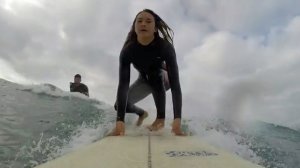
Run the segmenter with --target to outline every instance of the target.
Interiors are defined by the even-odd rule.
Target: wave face
[[[115,118],[115,111],[111,106],[103,102],[87,98],[79,93],[67,93],[52,85],[48,84],[33,86],[23,86],[8,82],[0,79],[0,95],[1,99],[0,106],[0,168],[11,167],[33,167],[39,164],[60,156],[81,146],[102,138],[106,132],[110,129]]]
[[[88,98],[78,93],[72,93],[66,92],[50,84],[27,86],[20,85],[0,79],[0,168],[30,168],[63,155],[80,147],[86,145],[103,138],[106,133],[113,128],[115,120],[116,113],[112,106],[101,101]],[[187,131],[215,146],[220,147],[245,159],[268,168],[297,168],[300,164],[300,135],[299,131],[289,128],[273,124],[260,121],[255,121],[242,126],[233,122],[222,119],[201,120],[201,118],[194,117],[191,119],[183,119],[183,128]],[[132,124],[137,117],[131,114],[126,116],[126,124]]]

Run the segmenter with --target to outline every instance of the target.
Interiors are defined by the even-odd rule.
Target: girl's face
[[[138,37],[142,38],[146,38],[153,37],[155,32],[156,32],[154,16],[147,12],[142,12],[136,17],[135,26],[135,31]]]

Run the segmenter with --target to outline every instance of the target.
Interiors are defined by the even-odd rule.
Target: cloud
[[[183,4],[187,10],[186,11],[188,17],[192,17],[200,21],[207,21],[214,29],[219,30],[224,30],[237,33],[243,35],[255,34],[260,33],[267,33],[270,27],[278,25],[286,24],[294,15],[299,15],[300,11],[296,8],[300,3],[299,1],[291,0],[285,1],[275,2],[271,0],[262,0],[242,1],[233,0],[223,1],[213,0],[209,1],[203,0],[188,0]]]
[[[1,79],[5,79],[10,81],[14,81],[20,83],[30,83],[30,81],[26,79],[22,76],[21,76],[5,61],[1,59],[0,60],[0,64],[1,70],[0,77]]]
[[[51,83],[65,90],[69,90],[68,85],[76,73],[82,74],[83,80],[90,88],[91,96],[112,104],[115,100],[116,90],[118,83],[118,56],[136,13],[145,8],[151,8],[164,19],[175,32],[174,42],[180,71],[182,88],[184,99],[183,110],[184,116],[194,115],[211,116],[225,116],[238,119],[247,116],[279,123],[299,123],[295,118],[299,117],[298,111],[299,93],[299,68],[300,12],[298,8],[300,2],[295,0],[282,1],[264,0],[241,1],[235,0],[222,1],[192,0],[181,1],[177,0],[150,1],[144,0],[119,1],[99,0],[92,0],[88,1],[78,0],[71,1],[59,0],[47,1],[43,0],[33,1],[12,1],[10,5],[0,1],[0,41],[1,77],[20,82],[24,78],[35,83]],[[154,109],[153,98],[149,98],[142,104],[144,108]],[[168,109],[172,107],[172,100],[168,96]],[[132,83],[137,75],[133,68]]]
[[[217,32],[204,39],[202,45],[200,45],[185,56],[184,62],[186,68],[182,71],[183,81],[183,88],[187,88],[185,95],[186,102],[184,103],[187,111],[194,111],[193,115],[211,116],[211,115],[238,120],[246,117],[253,118],[289,126],[289,123],[296,123],[298,114],[300,108],[298,104],[300,89],[300,79],[297,77],[300,69],[300,49],[295,45],[299,40],[299,17],[295,16],[287,25],[270,29],[269,35],[261,36],[253,36],[245,38],[229,32]]]
[[[53,83],[64,89],[68,90],[68,82],[73,79],[73,75],[77,73],[82,73],[86,83],[90,84],[92,90],[98,87],[102,88],[116,82],[111,80],[116,78],[118,70],[118,58],[119,50],[125,38],[125,31],[119,31],[120,27],[127,27],[127,16],[115,11],[122,11],[123,3],[108,3],[105,1],[90,1],[87,3],[84,1],[72,1],[72,3],[65,1],[41,1],[43,8],[39,7],[19,4],[11,4],[11,8],[15,13],[2,9],[0,19],[3,26],[1,25],[2,32],[7,32],[1,39],[1,48],[0,53],[2,58],[7,60],[21,76],[25,76],[30,77],[33,82],[40,82]]]

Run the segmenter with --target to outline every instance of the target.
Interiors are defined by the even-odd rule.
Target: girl
[[[125,131],[124,117],[126,112],[136,113],[140,116],[137,123],[138,126],[142,124],[144,118],[148,117],[148,113],[136,106],[134,104],[148,95],[152,93],[157,110],[157,115],[156,119],[151,126],[147,127],[151,130],[155,131],[164,127],[165,116],[166,90],[171,88],[172,94],[174,116],[174,120],[172,126],[172,132],[176,135],[184,135],[181,129],[181,120],[182,98],[178,69],[175,51],[173,45],[173,37],[169,34],[173,32],[168,26],[158,15],[151,10],[145,9],[137,14],[120,54],[119,77],[119,83],[117,95],[117,101],[115,105],[117,112],[116,128],[112,131],[111,135],[124,135]],[[131,63],[138,70],[139,74],[137,81],[129,87],[130,79],[130,67]],[[159,32],[164,37],[160,38]]]

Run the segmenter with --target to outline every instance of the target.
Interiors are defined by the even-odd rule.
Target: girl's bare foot
[[[124,136],[125,132],[125,125],[123,121],[118,121],[116,122],[116,126],[112,131],[112,132],[107,135],[109,136]]]
[[[151,131],[157,131],[163,128],[164,126],[165,119],[156,119],[149,127],[148,125],[148,129]]]
[[[177,119],[174,119],[172,126],[172,131],[175,135],[180,136],[186,136],[186,135],[181,129],[181,119],[179,118],[175,118]]]

